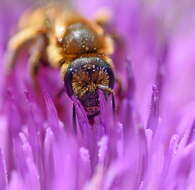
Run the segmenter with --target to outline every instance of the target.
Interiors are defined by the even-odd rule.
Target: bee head
[[[84,108],[87,113],[88,117],[93,117],[99,113],[100,111],[98,89],[100,89],[106,93],[104,94],[109,94],[109,90],[113,89],[114,83],[114,74],[112,69],[110,65],[104,60],[98,57],[82,57],[84,58],[79,58],[74,60],[69,66],[65,75],[65,79],[64,80],[67,93],[70,97],[74,96],[80,101]]]

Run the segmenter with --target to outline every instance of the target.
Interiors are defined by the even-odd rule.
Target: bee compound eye
[[[64,78],[64,83],[67,95],[70,97],[73,95],[72,82],[73,68],[70,66],[72,65],[70,65],[67,70]]]

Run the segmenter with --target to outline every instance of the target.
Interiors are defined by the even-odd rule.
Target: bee
[[[44,59],[51,68],[58,68],[61,74],[66,93],[70,98],[74,97],[80,102],[84,109],[89,120],[92,119],[100,113],[100,104],[98,90],[103,91],[106,96],[113,95],[113,90],[115,79],[113,64],[111,58],[109,57],[113,52],[113,42],[111,37],[105,33],[103,25],[106,20],[100,15],[93,20],[86,19],[78,13],[73,11],[70,11],[55,5],[50,7],[40,7],[28,11],[20,18],[18,26],[18,31],[14,36],[10,38],[8,45],[7,58],[7,64],[9,68],[13,68],[18,59],[19,52],[24,49],[31,49],[31,51],[28,62],[29,62],[31,78],[36,78],[39,67],[42,63]]]

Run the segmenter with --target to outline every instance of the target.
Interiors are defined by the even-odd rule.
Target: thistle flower
[[[59,98],[56,95],[62,85],[57,71],[49,68],[40,68],[39,81],[42,88],[41,101],[35,98],[30,79],[26,70],[27,55],[23,55],[21,62],[14,71],[9,79],[3,75],[3,69],[5,65],[3,58],[5,54],[7,42],[18,17],[31,2],[21,1],[6,1],[1,3],[0,20],[1,25],[0,46],[1,70],[0,105],[1,109],[0,116],[0,189],[13,190],[54,190],[58,189],[109,190],[125,189],[132,190],[159,190],[163,189],[172,190],[190,190],[195,189],[195,143],[194,139],[195,117],[195,92],[193,87],[195,80],[195,72],[193,40],[195,39],[193,1],[149,1],[145,0],[124,2],[116,0],[111,2],[93,0],[85,3],[78,0],[75,4],[78,10],[86,16],[91,18],[100,7],[108,7],[113,16],[109,30],[116,29],[116,33],[121,37],[122,41],[118,41],[113,59],[115,64],[117,75],[121,78],[123,89],[123,96],[116,96],[118,112],[114,118],[112,113],[109,100],[107,104],[100,91],[101,114],[93,127],[87,123],[81,106],[77,103],[79,127],[77,135],[75,135],[72,128],[71,115],[72,103],[65,94]]]

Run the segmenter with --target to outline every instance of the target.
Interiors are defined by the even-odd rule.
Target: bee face
[[[96,115],[100,112],[99,99],[98,92],[99,86],[102,86],[106,88],[112,89],[114,85],[114,74],[111,67],[110,66],[107,62],[100,58],[96,57],[85,57],[83,58],[79,58],[73,61],[69,66],[66,73],[65,78],[65,85],[67,92],[67,93],[70,97],[74,96],[78,98],[85,109],[87,113],[88,117],[92,117]]]

